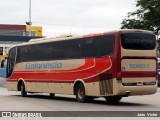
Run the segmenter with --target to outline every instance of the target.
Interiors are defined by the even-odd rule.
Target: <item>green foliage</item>
[[[121,28],[124,29],[142,29],[154,31],[155,30],[158,28],[160,28],[160,0],[137,0],[137,2],[136,6],[138,9],[134,12],[129,12],[127,18],[128,19],[123,19],[121,25],[122,25]]]

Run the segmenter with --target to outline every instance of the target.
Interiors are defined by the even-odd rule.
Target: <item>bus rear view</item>
[[[125,31],[120,32],[121,44],[121,76],[122,78],[118,81],[123,84],[122,85],[119,90],[119,94],[126,92],[131,95],[143,95],[154,94],[157,90],[157,86],[156,82],[157,78],[157,59],[156,40],[155,36],[152,32],[144,31],[138,31],[134,30],[128,31],[123,30]]]

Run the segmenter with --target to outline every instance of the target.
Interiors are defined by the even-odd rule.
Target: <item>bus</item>
[[[51,96],[54,96],[56,94],[60,94],[75,95],[78,102],[86,102],[91,101],[95,98],[100,97],[104,97],[108,103],[116,103],[120,101],[122,97],[126,97],[136,95],[151,95],[157,92],[157,57],[156,40],[155,36],[151,31],[122,29],[123,30],[119,30],[102,33],[85,35],[83,36],[73,36],[71,35],[59,38],[44,38],[35,40],[15,46],[9,52],[7,67],[7,89],[10,91],[21,91],[21,95],[24,97],[27,96],[27,93],[47,93]]]

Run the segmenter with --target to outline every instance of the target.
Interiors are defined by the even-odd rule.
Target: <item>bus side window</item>
[[[81,46],[82,56],[85,57],[96,57],[96,55],[97,51],[95,45],[94,47],[94,43],[93,38],[88,38],[84,41],[83,39],[81,42]]]

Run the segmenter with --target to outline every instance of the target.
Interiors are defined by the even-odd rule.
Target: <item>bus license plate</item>
[[[144,85],[143,82],[137,82],[137,86],[143,86]]]

